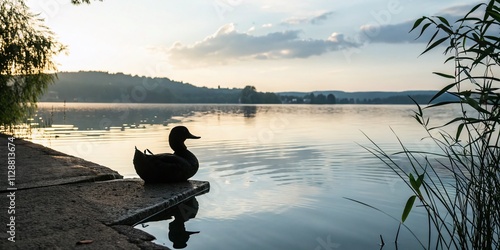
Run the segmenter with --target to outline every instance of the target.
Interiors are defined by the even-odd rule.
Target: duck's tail
[[[154,153],[152,153],[149,149],[145,149],[144,152],[142,152],[139,150],[138,149],[136,145],[135,147],[135,151],[137,151],[145,155],[147,155],[149,152],[149,155],[154,155]]]

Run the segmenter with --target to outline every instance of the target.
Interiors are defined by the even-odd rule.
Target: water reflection
[[[80,130],[104,130],[112,128],[142,127],[145,125],[167,125],[171,123],[178,123],[189,117],[196,116],[201,116],[211,114],[237,114],[246,117],[255,117],[258,107],[254,106],[226,105],[204,105],[188,104],[184,105],[170,104],[135,104],[113,103],[87,103],[83,105],[80,103],[39,103],[37,112],[31,123],[41,127],[50,127],[54,124],[68,124],[73,125]]]
[[[191,219],[195,218],[198,212],[199,208],[199,204],[195,196],[192,198],[177,205],[167,210],[151,217],[140,223],[142,228],[148,228],[148,222],[153,222],[166,223],[170,220],[168,228],[168,239],[172,242],[175,249],[181,249],[186,247],[191,235],[200,233],[200,231],[190,231],[186,230],[185,223]],[[172,217],[174,218],[172,221]]]
[[[255,117],[255,116],[257,112],[257,107],[255,106],[243,106],[243,111],[244,117],[248,118],[252,118]]]
[[[176,105],[82,104],[71,106],[66,106],[66,124],[70,118],[78,130],[50,140],[35,141],[67,153],[113,168],[126,177],[137,177],[132,164],[133,147],[148,148],[154,152],[164,152],[168,147],[168,131],[176,122],[186,126],[195,134],[203,136],[203,140],[190,141],[188,146],[200,161],[200,169],[194,178],[211,182],[211,193],[198,199],[203,209],[198,211],[194,205],[168,212],[162,220],[144,222],[144,230],[156,236],[159,242],[176,241],[179,248],[188,244],[190,249],[315,249],[319,238],[330,235],[344,249],[369,249],[379,242],[379,234],[392,235],[394,227],[374,211],[341,198],[348,197],[376,206],[396,216],[401,214],[401,210],[409,195],[403,181],[383,164],[359,145],[370,144],[361,130],[391,154],[400,151],[401,147],[390,128],[414,151],[432,150],[433,144],[421,140],[426,135],[413,119],[412,106],[394,106],[330,105],[323,106],[301,105]],[[113,125],[132,124],[143,121],[159,121],[153,125],[145,124],[147,128],[103,131],[98,137],[95,132],[85,135],[82,131],[96,124],[95,131],[103,118],[109,118]],[[63,123],[62,112],[54,115],[54,122]],[[404,165],[408,161],[403,157],[394,156],[396,161]],[[185,220],[181,213],[197,216],[194,220]],[[444,115],[453,113],[449,110],[435,110]],[[418,225],[421,217],[410,217]],[[49,103],[44,112],[51,112]],[[192,234],[196,229],[203,233]],[[163,120],[169,121],[164,127]]]

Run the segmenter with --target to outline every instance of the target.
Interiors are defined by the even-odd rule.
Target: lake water
[[[351,198],[374,206],[399,219],[405,203],[411,193],[404,183],[385,165],[361,146],[372,146],[364,133],[390,154],[401,150],[396,135],[412,150],[432,150],[435,146],[429,141],[421,139],[427,135],[412,117],[414,106],[381,105],[377,106],[351,105],[208,105],[132,104],[41,103],[34,123],[63,125],[40,131],[34,131],[32,141],[109,167],[126,177],[137,177],[133,168],[132,159],[135,145],[142,150],[148,148],[154,153],[171,152],[167,140],[170,129],[177,125],[186,125],[193,134],[201,136],[201,140],[187,140],[186,145],[200,160],[200,170],[192,179],[210,181],[211,191],[196,198],[197,202],[186,205],[195,216],[179,226],[199,233],[190,235],[185,249],[379,249],[381,234],[386,244],[383,249],[395,249],[394,241],[399,222],[380,212],[347,199]],[[135,227],[155,235],[157,243],[173,248],[172,240],[187,239],[186,235],[178,232],[179,224],[170,219],[173,212],[160,219],[139,224]],[[427,220],[422,208],[415,208],[406,222],[420,238],[425,240]],[[421,249],[418,243],[408,230],[402,229],[399,236],[398,249]],[[431,111],[436,124],[449,120],[457,111],[448,108]],[[396,155],[394,159],[404,165],[405,157]],[[174,247],[183,247],[183,243],[178,241]]]

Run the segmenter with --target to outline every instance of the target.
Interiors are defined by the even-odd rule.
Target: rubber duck
[[[169,136],[169,144],[174,153],[153,154],[148,148],[143,153],[135,147],[135,152],[133,162],[136,172],[146,183],[169,182],[178,182],[185,181],[195,175],[199,168],[199,164],[195,155],[188,150],[184,143],[186,139],[199,139],[200,137],[191,134],[185,126],[177,126],[171,129]]]

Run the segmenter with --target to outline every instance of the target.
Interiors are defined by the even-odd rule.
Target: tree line
[[[216,88],[198,87],[191,84],[172,80],[168,78],[156,78],[140,76],[133,76],[120,73],[111,74],[106,72],[92,71],[88,72],[64,72],[58,73],[58,77],[54,84],[50,85],[47,90],[41,97],[42,101],[98,102],[148,103],[245,103],[249,104],[270,103],[281,103],[279,97],[273,93],[265,93],[259,92],[252,86],[248,86],[243,89],[233,88]]]
[[[370,93],[365,94],[360,98],[338,98],[333,94],[311,93],[300,96],[289,94],[278,94],[270,92],[259,92],[254,86],[248,85],[242,89],[238,88],[215,88],[199,87],[180,81],[175,81],[165,77],[161,78],[128,75],[121,73],[113,73],[95,71],[87,72],[61,72],[55,81],[41,97],[40,101],[98,102],[147,103],[231,103],[254,104],[277,104],[281,103],[288,104],[414,104],[414,101],[420,104],[427,104],[435,93],[423,94],[418,93],[412,94],[399,94],[395,92],[393,96],[379,97],[375,94],[370,99]],[[452,100],[453,96],[439,98],[439,101]]]
[[[363,98],[338,98],[332,94],[325,95],[321,93],[316,95],[314,93],[310,93],[300,97],[295,95],[280,95],[281,102],[291,104],[415,104],[415,102],[419,104],[428,104],[432,99],[434,95],[432,94],[401,95],[397,95],[385,97]],[[441,101],[452,101],[456,99],[456,97],[449,95],[447,96],[443,96],[437,100]]]

